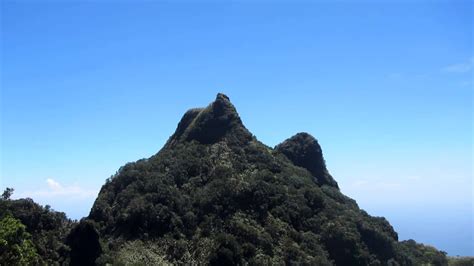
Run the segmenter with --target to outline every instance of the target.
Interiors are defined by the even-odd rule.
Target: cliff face
[[[273,149],[259,142],[244,126],[235,108],[226,95],[218,94],[215,101],[205,108],[192,109],[185,113],[176,130],[160,152],[150,158],[125,165],[102,187],[88,218],[98,229],[103,243],[107,243],[98,261],[105,263],[141,263],[150,264],[173,263],[226,265],[246,264],[377,265],[408,265],[416,263],[409,254],[413,249],[398,241],[398,235],[384,218],[370,216],[358,207],[355,201],[343,195],[326,167],[321,148],[316,139],[306,133],[300,133],[285,141]]]

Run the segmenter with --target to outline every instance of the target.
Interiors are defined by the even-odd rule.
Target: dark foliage
[[[398,248],[400,256],[403,257],[408,258],[408,261],[401,260],[406,264],[409,265],[435,265],[433,266],[448,265],[448,260],[445,252],[439,251],[433,247],[417,243],[413,240],[401,241],[403,242],[398,243]]]
[[[25,226],[18,220],[9,215],[7,215],[0,219],[0,264],[5,265],[21,265],[34,264],[38,263],[38,255],[31,240],[31,235],[26,232]]]
[[[307,133],[299,133],[275,147],[275,150],[282,153],[286,156],[297,166],[305,168],[312,174],[319,184],[327,185],[335,187],[338,187],[337,183],[328,172],[322,152],[321,148],[316,139]]]
[[[2,199],[5,200],[9,200],[11,196],[12,195],[14,190],[13,188],[9,188],[7,187],[2,194]]]
[[[448,265],[451,266],[470,266],[474,265],[474,257],[449,257],[448,260]]]
[[[9,216],[19,220],[25,227],[26,232],[31,236],[31,241],[39,257],[38,264],[44,264],[53,265],[67,262],[69,254],[69,247],[65,245],[64,241],[70,229],[74,223],[66,217],[65,213],[53,211],[49,206],[43,207],[37,204],[30,199],[25,199],[11,200],[10,197],[4,197],[0,202],[0,219]],[[7,190],[4,193],[4,196],[8,190],[10,195],[13,189]]]
[[[190,110],[185,114],[174,133],[160,152],[150,158],[127,164],[104,183],[88,217],[75,226],[65,215],[37,205],[30,199],[10,200],[12,189],[4,191],[0,204],[0,218],[13,216],[17,220],[8,220],[9,227],[21,231],[23,225],[28,234],[21,235],[28,241],[30,235],[34,248],[24,247],[32,254],[37,251],[40,264],[103,265],[158,265],[168,263],[202,265],[447,265],[446,253],[411,241],[398,242],[398,235],[386,219],[369,215],[358,207],[355,201],[342,194],[328,171],[318,141],[306,133],[300,133],[272,149],[259,142],[243,125],[238,114],[226,95],[219,94],[214,102],[205,108]]]
[[[74,266],[77,265],[95,265],[95,260],[99,257],[102,252],[102,249],[99,240],[99,235],[92,221],[82,220],[79,224],[72,229],[65,242],[70,246],[70,265]]]
[[[444,253],[417,253],[421,246],[399,243],[397,234],[384,218],[372,217],[358,208],[357,204],[339,191],[337,184],[327,171],[320,147],[316,140],[308,134],[299,134],[279,145],[274,150],[257,141],[243,125],[235,109],[226,96],[219,93],[215,102],[203,109],[192,109],[185,114],[176,131],[159,153],[149,158],[125,165],[103,186],[88,218],[95,222],[107,247],[99,262],[117,262],[110,258],[125,251],[124,243],[136,243],[137,240],[161,244],[156,249],[149,246],[156,256],[172,263],[195,263],[219,265],[262,264],[325,265],[414,265],[421,261],[444,265]],[[149,257],[140,261],[134,261],[135,255],[124,258],[125,263],[149,263]]]

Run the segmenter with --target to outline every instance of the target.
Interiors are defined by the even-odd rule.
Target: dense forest
[[[69,253],[70,249],[66,242],[66,238],[70,231],[75,226],[75,222],[68,219],[64,213],[54,211],[48,206],[41,206],[37,204],[31,199],[24,199],[12,200],[11,197],[14,189],[8,188],[3,192],[0,202],[0,265],[45,265],[66,264],[69,260]]]
[[[88,216],[77,222],[69,220],[64,214],[38,205],[29,199],[11,200],[11,190],[5,190],[0,204],[0,265],[54,264],[77,265],[147,265],[170,264],[254,265],[465,265],[470,259],[449,260],[445,253],[434,248],[411,240],[399,242],[397,233],[385,218],[371,216],[359,208],[356,202],[342,194],[337,183],[327,170],[321,147],[315,138],[306,133],[299,133],[273,148],[263,145],[244,126],[236,110],[226,95],[218,94],[216,100],[205,108],[192,109],[185,113],[175,132],[160,151],[152,157],[127,164],[105,182]]]

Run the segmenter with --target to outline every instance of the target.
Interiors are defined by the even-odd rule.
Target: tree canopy
[[[0,220],[0,263],[7,265],[31,265],[37,263],[39,258],[35,248],[31,240],[31,235],[26,232],[26,226],[19,220],[7,215]]]

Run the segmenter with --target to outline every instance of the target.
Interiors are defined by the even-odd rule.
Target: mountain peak
[[[222,93],[218,93],[215,100],[205,108],[194,108],[187,111],[184,115],[179,123],[176,131],[166,145],[171,145],[177,142],[184,141],[190,141],[195,140],[203,144],[211,144],[225,139],[228,141],[239,143],[249,141],[252,137],[251,133],[244,126],[234,106],[231,102],[228,96]]]
[[[275,147],[276,150],[282,153],[296,165],[307,169],[320,184],[331,185],[329,186],[338,187],[337,182],[332,177],[327,170],[321,147],[316,139],[311,135],[305,132],[300,132]]]
[[[220,117],[224,119],[224,120],[228,118],[232,118],[234,117],[240,119],[236,110],[234,106],[231,102],[229,98],[229,97],[222,93],[218,93],[215,100],[210,106],[216,117]]]
[[[93,228],[80,228],[71,236],[71,258],[91,258],[104,264],[199,265],[385,265],[447,265],[444,253],[412,242],[398,242],[398,236],[388,221],[380,217],[372,217],[358,207],[355,201],[343,195],[327,171],[321,149],[316,139],[307,133],[299,133],[280,144],[273,150],[256,140],[243,125],[234,107],[226,95],[218,94],[215,100],[205,108],[191,109],[185,113],[174,135],[162,150],[150,158],[125,165],[103,186],[88,217],[99,234],[99,240]],[[91,250],[97,255],[91,256],[91,251],[83,246],[99,248]],[[109,248],[102,250],[100,242]],[[425,259],[423,253],[429,254],[429,259]]]
[[[230,104],[230,100],[228,96],[223,93],[217,93],[216,100],[216,101],[219,100],[227,100]]]

